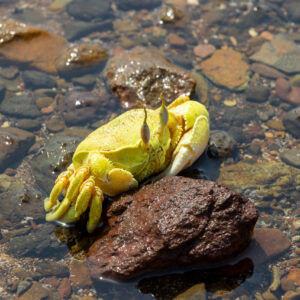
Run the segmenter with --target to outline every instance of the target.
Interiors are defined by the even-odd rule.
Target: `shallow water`
[[[205,283],[204,296],[194,295],[195,299],[278,299],[290,291],[300,298],[300,224],[299,220],[300,176],[299,116],[300,92],[300,4],[295,1],[267,0],[263,1],[189,0],[143,1],[114,1],[106,8],[103,0],[101,6],[82,15],[85,1],[73,1],[84,5],[78,9],[71,6],[71,1],[0,1],[1,21],[12,20],[34,26],[56,35],[53,41],[40,40],[34,45],[30,37],[23,42],[16,36],[8,47],[1,37],[0,44],[0,164],[0,299],[59,299],[64,295],[65,299],[172,299],[197,284]],[[105,69],[106,60],[117,54],[121,54],[137,46],[159,49],[163,55],[183,70],[191,71],[197,85],[193,99],[203,102],[210,112],[212,141],[205,154],[190,168],[181,173],[185,176],[221,181],[236,191],[248,196],[255,204],[260,214],[257,227],[276,228],[287,235],[291,242],[290,247],[259,264],[249,259],[240,257],[209,269],[197,267],[156,272],[128,282],[91,281],[86,269],[73,263],[74,259],[85,261],[86,251],[96,237],[85,233],[83,224],[68,228],[56,223],[44,223],[43,200],[50,190],[57,175],[66,168],[78,143],[90,132],[135,104],[126,100],[121,103],[111,91]],[[70,57],[76,56],[76,47],[82,44],[93,44],[105,49],[89,49],[86,53],[94,53],[92,63],[82,55],[79,59],[83,65],[72,65],[68,59],[60,61],[55,53],[73,46]],[[167,99],[175,90],[166,79],[162,87]],[[158,99],[143,99],[150,105],[156,106]],[[274,277],[280,280],[275,289],[270,290]],[[25,73],[31,70],[42,71],[46,78],[39,74]],[[10,131],[15,127],[26,131]],[[216,134],[213,130],[222,130],[221,135]],[[93,94],[75,94],[88,91]],[[224,55],[218,60],[216,53]]]

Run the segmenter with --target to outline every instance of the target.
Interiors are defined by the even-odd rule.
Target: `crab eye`
[[[146,124],[148,123],[143,123],[142,127],[141,128],[141,135],[142,141],[145,143],[143,144],[148,144],[150,140],[150,130],[148,125]]]

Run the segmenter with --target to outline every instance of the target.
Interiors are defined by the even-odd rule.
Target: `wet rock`
[[[284,2],[284,6],[286,9],[292,21],[297,22],[295,23],[300,23],[300,13],[299,2],[296,0],[287,0],[285,1]]]
[[[233,154],[236,148],[236,142],[233,137],[228,134],[227,132],[220,130],[213,130],[210,135],[210,139],[208,145],[208,154],[210,157],[217,158],[224,158],[229,156]]]
[[[295,269],[290,271],[287,277],[287,279],[291,280],[298,286],[300,286],[300,269],[298,268]]]
[[[51,132],[56,132],[54,133],[61,131],[65,128],[65,123],[63,119],[59,116],[53,116],[45,122],[47,129]]]
[[[194,54],[202,58],[206,58],[214,53],[216,49],[215,48],[213,45],[207,44],[201,44],[197,46],[193,49]]]
[[[80,92],[72,91],[68,92],[61,100],[60,98],[58,106],[60,112],[62,112],[65,122],[69,125],[78,125],[84,123],[94,121],[95,117],[99,118],[104,115],[106,115],[108,111],[113,105],[109,98],[106,94],[99,95],[93,94],[89,92]]]
[[[275,69],[263,64],[259,63],[253,63],[251,66],[251,70],[254,72],[259,74],[267,78],[276,79],[282,77],[282,78],[285,77],[284,73],[281,72]]]
[[[72,157],[75,150],[77,146],[82,139],[78,137],[72,136],[64,136],[56,135],[48,139],[45,144],[35,157],[30,161],[33,171],[35,178],[38,184],[45,192],[49,193],[53,186],[54,182],[56,178],[72,161]]]
[[[167,36],[168,42],[171,46],[178,47],[184,47],[186,45],[186,41],[181,37],[178,35],[174,33],[171,33]]]
[[[257,111],[257,113],[259,117],[259,119],[265,122],[267,121],[275,115],[275,109],[270,105],[266,104]]]
[[[6,87],[3,81],[0,79],[0,102],[1,102],[5,94]]]
[[[292,291],[289,291],[287,292],[283,295],[282,300],[298,300],[300,297],[300,292],[298,291],[299,292],[295,291],[296,292]]]
[[[174,299],[179,300],[202,300],[210,297],[206,295],[214,294],[213,298],[220,298],[219,294],[223,295],[226,293],[226,297],[222,297],[226,300],[230,294],[228,287],[236,292],[243,282],[250,278],[253,271],[253,264],[251,260],[246,258],[236,263],[215,268],[204,268],[183,272],[172,272],[172,274],[165,274],[153,276],[141,279],[137,284],[137,288],[144,294],[149,294],[156,299],[162,299],[169,300]],[[235,295],[232,299],[236,299],[236,293]],[[209,293],[205,294],[205,289]],[[186,293],[182,291],[188,291]]]
[[[298,168],[300,168],[300,148],[293,149],[285,150],[284,151],[280,153],[280,156],[281,160],[288,164]]]
[[[91,279],[89,273],[88,269],[86,265],[83,261],[73,260],[70,265],[70,276],[71,284],[73,287],[82,288],[87,288],[91,286],[93,284]]]
[[[35,282],[34,282],[30,289],[21,296],[16,299],[19,300],[33,300],[31,299],[39,300],[48,299],[51,293],[49,289],[45,288],[42,284],[43,283]]]
[[[157,107],[161,104],[160,94],[163,93],[167,103],[169,103],[181,95],[185,95],[190,96],[193,92],[195,88],[195,80],[191,77],[189,73],[174,65],[160,55],[157,51],[141,48],[115,56],[109,60],[107,67],[107,75],[109,84],[111,89],[117,98],[119,98],[124,108],[131,108],[137,106],[136,100],[139,99],[152,107]]]
[[[55,100],[53,98],[49,97],[38,97],[40,98],[36,99],[36,104],[40,110],[41,109],[47,107],[48,107],[54,104]]]
[[[72,2],[67,5],[67,12],[76,19],[86,21],[96,20],[97,21],[102,20],[108,18],[112,16],[111,1],[104,0],[98,1],[100,0],[84,0],[86,1],[78,0],[73,0]]]
[[[58,59],[56,63],[56,67],[60,75],[67,76],[75,76],[84,72],[96,70],[107,58],[108,54],[107,50],[95,44],[94,45],[84,44],[74,46],[66,50]]]
[[[291,85],[296,87],[300,87],[300,74],[296,74],[298,75],[293,76],[290,80]]]
[[[8,253],[14,256],[19,257],[29,256],[30,257],[48,257],[50,258],[55,257],[59,257],[65,255],[64,246],[58,242],[55,238],[53,234],[53,226],[50,224],[46,224],[38,229],[33,231],[27,235],[23,236],[19,236],[12,238],[8,241],[7,250]]]
[[[175,7],[169,6],[165,6],[162,11],[160,18],[160,20],[164,23],[174,23],[182,18],[183,12],[179,9]]]
[[[200,66],[205,76],[206,76],[217,85],[220,85],[234,91],[239,91],[243,90],[247,87],[249,79],[249,65],[245,61],[244,56],[240,53],[229,48],[227,49],[216,50],[212,56],[208,59],[201,63]]]
[[[40,129],[42,121],[40,120],[34,119],[36,120],[28,119],[19,119],[15,124],[16,127],[27,131],[35,131]]]
[[[73,21],[64,25],[65,37],[68,41],[73,41],[90,34],[90,33],[97,32],[101,32],[103,31],[112,29],[112,21],[110,20],[105,20],[103,21],[94,23],[79,21]]]
[[[300,107],[298,107],[296,108],[291,110],[284,115],[282,120],[285,127],[291,134],[298,138],[300,138]]]
[[[62,300],[63,299],[69,299],[71,295],[72,291],[70,282],[68,278],[64,278],[61,283],[59,289],[59,294]]]
[[[36,9],[31,7],[29,8],[30,7],[26,8],[16,9],[13,14],[14,19],[23,22],[27,24],[40,24],[46,21],[47,21],[41,10]]]
[[[50,260],[42,260],[41,262],[40,260],[36,267],[36,274],[34,278],[38,279],[39,278],[53,276],[60,278],[64,277],[69,276],[69,270],[67,266],[63,263],[58,262]]]
[[[281,33],[274,36],[272,40],[264,43],[260,49],[260,50],[250,57],[252,60],[261,62],[271,66],[282,71],[286,73],[293,73],[300,72],[300,50],[296,43],[294,43],[292,39],[286,34]]]
[[[5,114],[16,117],[23,118],[34,118],[38,117],[42,115],[41,111],[37,108],[34,98],[30,95],[22,94],[24,95],[20,95],[9,97],[10,98],[5,98],[0,105],[0,109],[3,114]]]
[[[267,126],[272,129],[279,131],[284,131],[285,129],[284,124],[283,126],[282,120],[278,119],[271,119],[273,120],[268,120],[266,123]]]
[[[49,7],[52,10],[57,11],[55,10],[60,10],[64,8],[65,8],[66,5],[72,1],[73,0],[54,0]]]
[[[233,137],[235,141],[238,141],[236,142],[240,143],[244,142],[245,138],[244,135],[242,128],[234,126],[231,126],[228,131],[229,135]]]
[[[290,280],[285,277],[283,277],[282,279],[281,277],[280,284],[283,291],[295,290],[296,288],[296,287],[295,283],[291,280]]]
[[[7,67],[4,67],[0,68],[0,76],[6,79],[13,79],[18,75],[19,71],[17,67],[15,66],[11,66]]]
[[[123,10],[140,9],[144,8],[149,9],[156,7],[160,5],[161,5],[162,0],[145,0],[141,1],[137,0],[116,0],[115,2],[118,8]]]
[[[253,243],[247,249],[243,256],[251,258],[255,264],[263,263],[274,257],[278,256],[286,251],[290,247],[291,243],[288,236],[283,232],[277,229],[273,228],[255,228],[253,238]]]
[[[22,78],[25,84],[26,88],[34,89],[45,88],[52,88],[56,87],[56,81],[52,77],[45,73],[37,71],[29,70],[22,72]]]
[[[88,89],[90,89],[94,86],[96,82],[96,78],[95,75],[89,74],[84,75],[79,77],[72,78],[72,82],[75,86],[77,85],[82,86]]]
[[[90,248],[88,254],[88,264],[92,277],[97,279],[101,276],[125,279],[132,277],[150,270],[178,265],[199,264],[220,261],[239,252],[247,246],[250,240],[254,225],[258,216],[256,210],[251,202],[244,197],[234,193],[225,187],[210,181],[180,177],[166,177],[157,182],[143,187],[139,191],[130,193],[113,202],[108,211],[108,222],[111,228],[107,234],[103,234]]]
[[[195,88],[196,94],[197,96],[201,103],[202,103],[206,106],[210,105],[209,104],[208,89],[208,85],[206,80],[201,74],[196,72],[192,72],[192,75],[193,77],[196,81],[196,90]]]
[[[21,221],[29,217],[35,219],[44,219],[44,213],[43,204],[41,200],[41,194],[36,190],[32,188],[27,185],[26,186],[18,180],[13,177],[2,174],[0,176],[0,202],[1,206],[0,219],[0,228],[8,228],[12,225]]]
[[[291,85],[291,83],[283,78],[278,78],[276,81],[276,92],[279,97],[284,100],[296,105],[300,105],[300,87],[295,86]]]
[[[36,68],[42,71],[50,73],[56,73],[55,62],[66,45],[66,41],[60,36],[48,32],[35,27],[28,26],[24,24],[11,21],[1,21],[0,34],[0,53],[4,56],[5,60],[10,60],[14,62],[25,63],[32,67]]]
[[[249,106],[245,109],[241,109],[237,107],[228,107],[224,113],[223,118],[221,118],[221,123],[220,121],[219,126],[224,126],[224,123],[229,125],[229,127],[234,126],[242,126],[245,124],[245,120],[255,120],[258,118],[257,113],[257,109],[255,109],[251,106]]]
[[[133,34],[134,31],[137,31],[138,27],[136,23],[131,21],[127,19],[116,19],[113,23],[113,27],[115,31],[123,33],[125,33],[129,34],[129,33]]]
[[[35,138],[33,134],[29,132],[15,128],[12,127],[8,128],[0,128],[0,170],[4,170],[8,166],[13,163],[17,162],[24,157],[27,151],[34,142]]]
[[[17,291],[17,295],[19,296],[28,290],[32,285],[32,281],[27,279],[23,280],[21,280],[18,284]]]
[[[256,140],[254,138],[253,142],[252,140],[249,146],[249,149],[252,154],[257,155],[261,152],[261,147],[260,143]]]
[[[248,101],[259,102],[266,102],[269,96],[269,90],[267,87],[261,86],[251,85],[245,90],[246,98]]]
[[[270,198],[275,198],[283,196],[296,189],[295,188],[300,179],[300,171],[281,162],[264,161],[252,164],[244,162],[239,162],[236,164],[224,166],[221,167],[218,182],[222,183],[236,191],[244,193],[254,191],[254,193],[251,193],[252,198],[258,199],[272,197]]]

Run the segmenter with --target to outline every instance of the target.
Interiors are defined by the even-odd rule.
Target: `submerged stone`
[[[248,64],[246,63],[245,58],[242,54],[229,48],[225,49],[216,50],[212,56],[208,59],[202,62],[200,66],[205,76],[206,76],[217,85],[220,85],[234,91],[239,91],[243,90],[247,87],[249,79],[249,72],[250,68]]]
[[[281,33],[275,36],[274,36],[272,40],[264,43],[260,49],[260,50],[250,57],[253,60],[261,62],[271,66],[282,71],[286,73],[293,73],[300,72],[300,49],[296,43],[286,34]]]
[[[84,44],[74,46],[65,51],[58,59],[56,63],[56,67],[58,72],[62,75],[76,76],[79,73],[94,70],[99,67],[100,64],[104,62],[107,58],[108,54],[107,50],[95,44],[94,45]]]
[[[22,94],[24,95],[21,95],[13,96],[9,98],[5,98],[0,105],[0,109],[3,114],[5,114],[16,117],[21,118],[35,118],[41,116],[42,114],[41,112],[36,105],[34,98],[30,95]]]
[[[283,78],[278,78],[276,81],[276,92],[278,96],[282,99],[291,103],[295,105],[300,105],[300,87],[292,85],[291,82],[290,82]]]
[[[16,128],[10,127],[8,128],[1,128],[0,131],[0,170],[3,170],[11,164],[19,162],[23,158],[27,151],[34,142],[35,138],[32,133]]]
[[[114,56],[109,61],[106,69],[109,86],[117,98],[119,98],[123,107],[128,108],[137,107],[136,99],[138,99],[144,102],[151,107],[158,107],[161,103],[160,93],[163,93],[167,104],[182,95],[190,96],[194,91],[196,85],[195,80],[191,77],[190,73],[173,64],[161,55],[158,51],[150,50],[144,48],[140,48]]]
[[[46,192],[49,193],[53,186],[54,182],[56,178],[72,161],[72,157],[75,150],[79,143],[82,139],[78,137],[70,136],[64,136],[56,135],[48,139],[42,149],[42,151],[39,151],[37,155],[30,161],[36,181],[41,188]]]
[[[300,138],[300,106],[289,111],[283,116],[282,120],[285,127],[291,134],[297,138]]]
[[[281,155],[280,156],[281,160],[288,164],[298,168],[300,168],[300,148],[294,148],[296,149],[291,149],[285,150],[279,154]]]
[[[12,227],[22,221],[25,217],[29,218],[38,219],[44,219],[44,215],[45,215],[42,201],[40,193],[34,189],[26,186],[16,178],[1,174],[0,177],[0,203],[1,207],[0,218],[0,228],[3,229]]]
[[[88,122],[95,121],[95,118],[99,118],[107,114],[110,110],[114,108],[114,104],[111,100],[107,94],[98,95],[88,92],[79,92],[73,91],[67,93],[63,98],[59,100],[58,106],[59,110],[62,114],[65,121],[68,125],[77,125]]]
[[[25,24],[12,21],[0,21],[0,54],[4,56],[5,60],[10,60],[14,62],[22,63],[49,73],[56,73],[55,63],[62,50],[66,45],[66,40],[62,37],[45,31],[36,27],[28,26]]]
[[[144,8],[148,9],[153,8],[160,5],[162,1],[160,0],[142,0],[144,1],[136,0],[116,0],[115,2],[119,9],[125,10],[136,9],[140,9]]]
[[[103,229],[98,240],[93,244],[88,253],[88,265],[93,278],[97,279],[101,276],[122,279],[127,279],[152,270],[183,265],[207,264],[223,260],[240,252],[249,244],[258,214],[253,204],[246,198],[231,191],[227,188],[211,181],[179,177],[165,177],[159,181],[145,186],[139,190],[120,197],[112,203],[107,213],[110,230]]]
[[[239,162],[236,164],[224,166],[220,168],[220,175],[218,179],[219,182],[238,192],[255,191],[258,199],[262,197],[267,198],[269,197],[274,198],[285,196],[290,192],[295,190],[297,185],[300,181],[300,170],[289,166],[281,162],[271,161],[265,161],[252,164],[244,162]]]
[[[67,12],[76,19],[83,20],[83,21],[100,20],[106,19],[112,15],[111,2],[112,1],[106,0],[74,0],[68,4],[67,7]]]

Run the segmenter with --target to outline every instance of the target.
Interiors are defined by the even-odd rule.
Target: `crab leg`
[[[77,195],[80,187],[84,180],[88,177],[89,173],[89,168],[87,167],[82,167],[77,170],[68,187],[65,198],[62,201],[59,206],[56,210],[52,211],[46,215],[46,219],[47,221],[51,221],[59,219],[64,215]]]
[[[94,231],[100,219],[102,211],[102,203],[104,199],[103,193],[102,193],[101,189],[96,186],[95,187],[95,194],[92,199],[91,201],[89,215],[89,219],[87,223],[87,231],[90,233]]]
[[[65,171],[60,174],[56,180],[55,184],[50,194],[49,198],[46,198],[44,202],[44,207],[47,212],[49,210],[57,204],[57,200],[64,188],[66,188],[69,183],[69,179],[72,175],[74,172],[74,168],[73,164],[71,164],[66,171]]]
[[[90,177],[82,184],[80,188],[80,192],[77,198],[75,205],[75,209],[76,213],[75,212],[75,217],[79,217],[81,214],[85,212],[88,207],[91,198],[93,194],[95,186],[95,182],[93,177]]]

